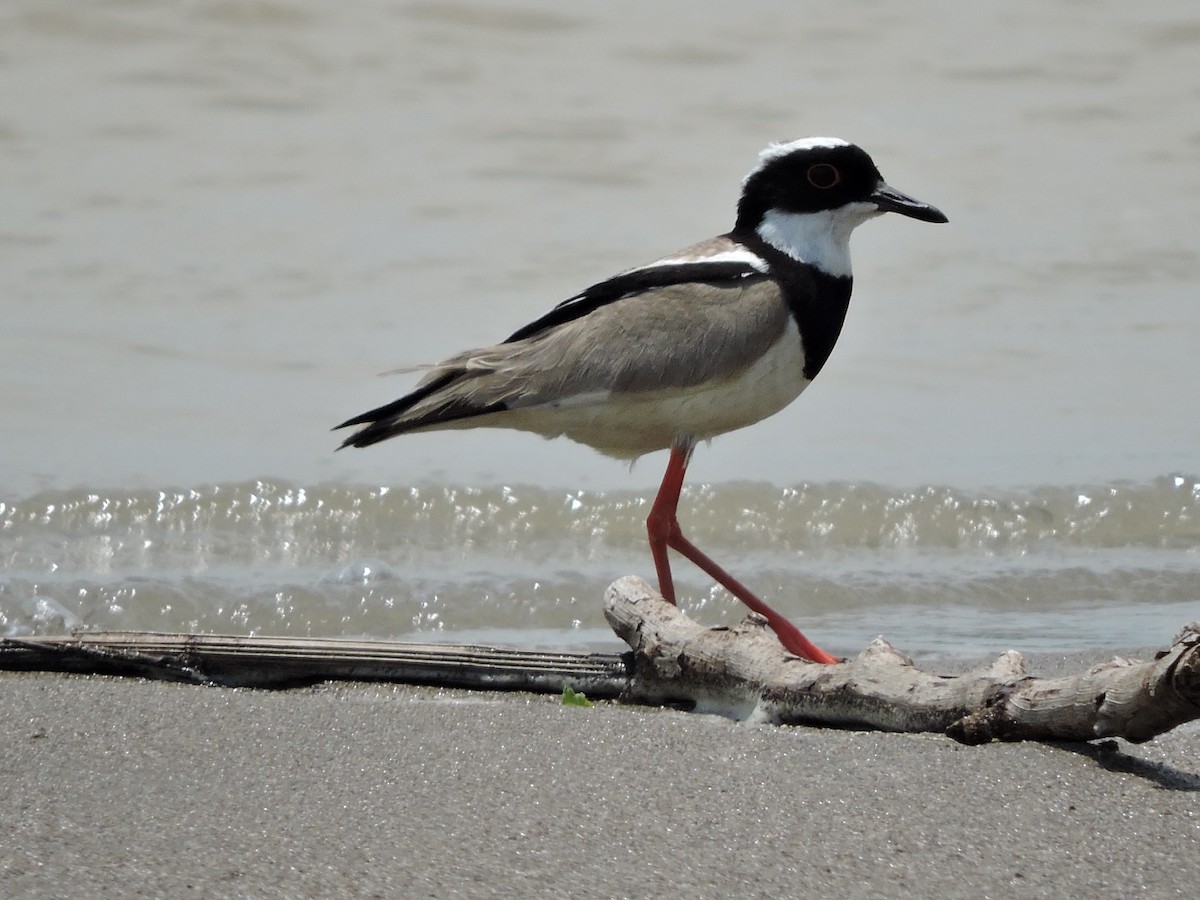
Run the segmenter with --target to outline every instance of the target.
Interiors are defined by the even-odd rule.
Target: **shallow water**
[[[643,534],[648,498],[638,493],[567,491],[528,486],[491,489],[311,487],[263,481],[170,491],[110,492],[56,491],[0,505],[0,630],[9,635],[87,628],[467,640],[612,648],[598,602],[604,586],[621,574],[652,572]],[[870,484],[833,483],[782,489],[757,482],[690,488],[682,505],[684,526],[699,546],[733,567],[771,603],[835,648],[848,651],[880,632],[912,652],[980,652],[1012,645],[1033,651],[1152,645],[1167,640],[1178,626],[1200,616],[1200,481],[1172,476],[1147,485],[1048,488],[1026,493],[975,493],[936,487],[901,492]],[[735,622],[741,606],[681,562],[675,567],[683,606],[710,624]]]
[[[663,460],[651,455],[631,472],[579,446],[496,432],[425,435],[336,456],[328,426],[402,392],[412,378],[372,376],[500,338],[585,284],[729,227],[740,179],[766,141],[829,132],[863,143],[892,184],[947,211],[945,227],[885,217],[854,235],[856,291],[844,335],[817,384],[781,415],[697,451],[684,518],[699,542],[834,648],[852,649],[880,630],[908,649],[1113,646],[1160,642],[1196,612],[1196,532],[1180,503],[1200,465],[1200,311],[1194,213],[1200,199],[1200,16],[1191,4],[1010,4],[978,10],[920,1],[895,10],[864,2],[809,8],[760,0],[731,8],[688,4],[358,3],[352,12],[296,1],[178,5],[124,0],[11,0],[0,12],[0,359],[7,385],[0,399],[1,613],[6,631],[125,627],[591,643],[607,641],[598,597],[616,575],[650,572],[641,523]],[[729,621],[736,609],[681,563],[678,576],[705,621]],[[1107,504],[1114,489],[1137,508],[1073,532],[1078,494]],[[864,508],[822,536],[813,497],[833,509]],[[986,504],[1029,511],[1029,522],[1009,521]],[[1032,536],[1043,504],[1053,533]]]

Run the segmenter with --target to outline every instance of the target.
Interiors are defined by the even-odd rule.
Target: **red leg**
[[[808,640],[798,628],[754,595],[743,585],[684,537],[677,521],[677,506],[692,447],[689,443],[672,447],[667,469],[647,521],[650,545],[659,581],[660,591],[669,603],[676,602],[667,549],[675,549],[699,567],[752,610],[764,617],[788,652],[817,663],[832,664],[841,661]]]
[[[677,506],[691,451],[691,444],[672,446],[667,469],[646,523],[651,551],[659,583],[660,592],[669,603],[675,605],[676,601],[667,548],[671,545],[672,534],[680,532],[676,517]]]
[[[762,601],[677,531],[669,545],[694,563],[753,611],[763,616],[788,651],[816,663],[834,664],[841,660],[823,650],[813,643],[793,624]]]

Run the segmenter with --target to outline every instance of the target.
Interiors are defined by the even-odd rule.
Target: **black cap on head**
[[[868,154],[858,146],[833,138],[808,138],[784,144],[772,144],[761,153],[758,164],[744,179],[742,196],[739,202],[736,229],[754,229],[770,209],[791,213],[810,213],[836,209],[852,204],[872,204],[882,212],[895,212],[924,221],[945,222],[947,218],[937,209],[914,199],[888,186]]]

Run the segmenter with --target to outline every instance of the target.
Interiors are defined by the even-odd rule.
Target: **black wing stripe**
[[[765,277],[763,270],[745,262],[728,261],[708,262],[699,260],[686,262],[650,266],[621,274],[589,287],[579,294],[560,303],[546,314],[510,335],[503,343],[509,343],[526,339],[548,329],[585,316],[603,306],[629,296],[653,289],[685,283],[713,283],[731,281],[749,277]]]

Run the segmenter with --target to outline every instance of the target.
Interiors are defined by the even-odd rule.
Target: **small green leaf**
[[[583,693],[574,691],[570,686],[564,686],[562,697],[562,704],[568,706],[591,707],[593,704],[586,697]]]

